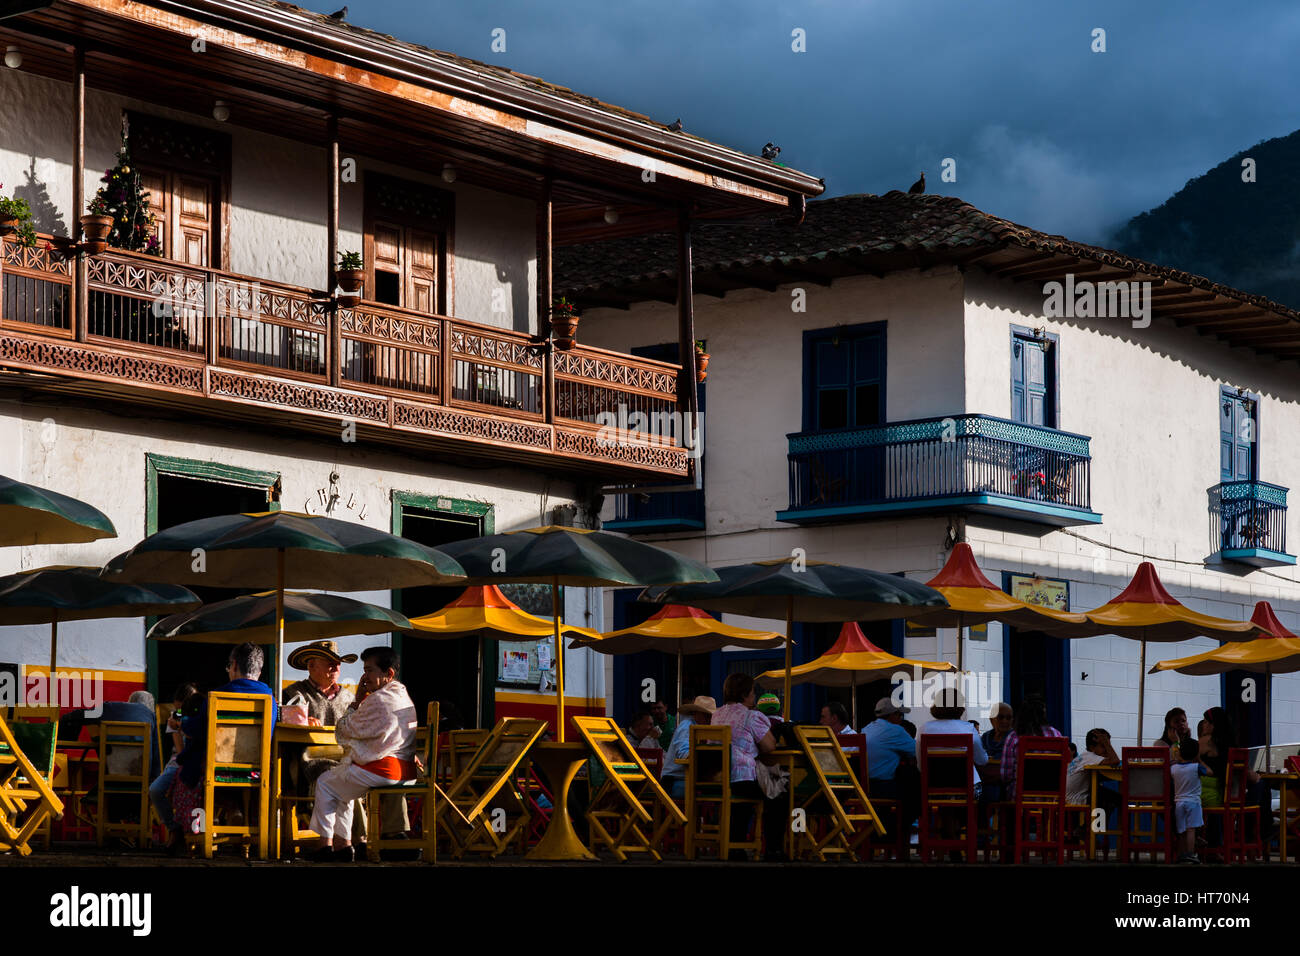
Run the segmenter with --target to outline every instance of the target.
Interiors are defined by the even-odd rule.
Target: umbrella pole
[[[792,679],[792,658],[791,637],[793,622],[793,595],[787,597],[786,622],[785,663],[783,717],[787,722],[790,718]]]
[[[50,666],[49,677],[50,683],[49,687],[52,690],[55,677],[57,654],[57,612],[55,612],[51,623],[50,652]]]
[[[958,612],[957,655],[957,671],[962,673],[964,660],[964,613]]]
[[[484,636],[480,634],[477,641],[476,693],[476,728],[483,728],[483,686],[482,681],[484,661]]]
[[[683,657],[680,645],[677,652],[676,698],[675,696],[676,706],[679,707],[682,703],[683,673],[682,675]]]
[[[1137,746],[1142,746],[1143,734],[1144,696],[1146,669],[1146,642],[1144,637],[1141,642],[1140,659],[1140,674],[1137,727]]]
[[[279,686],[273,688],[276,699],[279,699],[283,682],[281,675],[284,635],[284,600],[285,578],[285,550],[281,547],[277,552],[277,583],[276,606],[276,657],[273,672],[273,678]]]
[[[1265,771],[1272,771],[1271,752],[1272,720],[1271,663],[1266,663],[1265,673],[1266,713],[1266,758]]]
[[[856,671],[850,671],[851,689],[851,716],[853,729],[856,734],[858,726],[856,686]]]
[[[556,670],[557,721],[556,740],[561,743],[565,742],[564,709],[564,662],[560,631],[560,610],[558,576],[553,576],[552,583],[552,596],[554,635],[554,647]]]

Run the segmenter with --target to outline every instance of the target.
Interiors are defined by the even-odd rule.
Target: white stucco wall
[[[280,473],[282,485],[281,507],[300,512],[320,487],[328,487],[331,469],[339,473],[338,487],[344,503],[355,496],[355,509],[340,508],[338,515],[354,521],[365,505],[364,525],[391,531],[393,491],[492,503],[498,533],[550,522],[550,508],[573,503],[574,486],[521,468],[466,469],[455,464],[452,456],[412,455],[365,444],[292,436],[268,428],[156,421],[50,404],[3,401],[0,410],[0,473],[88,501],[109,516],[120,536],[87,544],[47,545],[0,549],[0,575],[54,564],[99,565],[138,542],[146,533],[146,454],[152,454]],[[73,622],[60,627],[59,668],[145,671],[146,654],[142,619]],[[48,627],[0,627],[0,662],[48,665]],[[568,652],[566,688],[571,696],[603,697],[603,668],[587,660],[593,651]],[[600,603],[580,589],[569,590],[565,615],[584,626],[604,627]],[[389,606],[390,591],[355,594],[360,599]],[[343,638],[353,652],[376,641],[374,637]]]
[[[104,170],[113,165],[119,145],[122,111],[129,109],[228,134],[232,141],[231,200],[229,218],[230,271],[314,289],[323,288],[327,280],[327,157],[323,148],[239,127],[237,116],[222,124],[205,115],[186,113],[91,89],[87,91],[85,197],[93,198]],[[524,331],[535,331],[535,202],[461,183],[445,184],[435,172],[357,156],[358,180],[340,185],[340,251],[362,251],[364,177],[371,170],[437,186],[455,194],[455,230],[453,242],[453,315],[464,320]],[[72,210],[72,85],[5,68],[0,71],[0,179],[6,195],[29,196],[29,172],[47,191],[66,233],[79,212]],[[37,228],[50,230],[56,223],[42,222]]]

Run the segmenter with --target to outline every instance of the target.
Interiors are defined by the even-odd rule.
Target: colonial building
[[[89,501],[112,517],[120,538],[85,545],[0,551],[0,573],[55,563],[100,564],[159,528],[215,514],[277,508],[346,517],[432,544],[542,523],[593,523],[605,485],[690,481],[692,462],[680,439],[648,446],[598,441],[599,413],[622,406],[663,413],[694,407],[693,367],[627,354],[547,337],[552,301],[552,248],[601,236],[631,236],[709,219],[795,213],[823,187],[810,176],[666,128],[648,118],[503,68],[424,48],[269,0],[142,2],[123,0],[37,0],[0,5],[0,183],[32,206],[40,240],[33,248],[7,236],[0,265],[0,472]],[[142,620],[69,624],[61,629],[60,664],[107,672],[112,697],[143,685],[165,696],[181,679],[219,680],[223,648],[146,645]],[[148,191],[158,255],[81,243],[81,220],[126,137],[132,176]],[[418,697],[474,701],[474,641],[440,643],[405,640],[406,679]],[[498,713],[549,712],[539,690],[549,653],[533,647],[527,672],[490,665],[483,679]],[[582,651],[567,666],[573,712],[604,712],[603,669]],[[45,628],[0,628],[0,662],[13,669],[49,660]],[[412,615],[434,610],[456,591],[369,594]],[[602,628],[602,608],[589,592],[570,591],[565,607],[570,621]],[[360,299],[342,293],[339,254],[361,259]]]
[[[1300,315],[1275,303],[1179,271],[1015,225],[951,197],[894,193],[810,202],[803,224],[700,226],[694,233],[695,330],[710,358],[699,400],[706,421],[701,491],[637,489],[606,502],[604,525],[644,535],[716,566],[789,556],[798,548],[813,558],[931,578],[955,541],[968,540],[992,581],[1078,611],[1114,598],[1143,560],[1153,561],[1170,592],[1195,610],[1244,621],[1258,600],[1270,600],[1285,625],[1300,626],[1300,581],[1286,533],[1287,487],[1300,480]],[[1098,725],[1129,746],[1136,740],[1139,643],[1112,636],[1063,641],[988,625],[966,639],[964,665],[995,680],[1013,705],[1030,692],[1046,693],[1053,722],[1077,740]],[[566,292],[584,307],[584,341],[674,361],[676,265],[671,237],[650,235],[564,249],[557,261]],[[1145,742],[1159,735],[1165,710],[1183,706],[1193,723],[1207,706],[1228,706],[1255,745],[1264,743],[1264,682],[1163,674],[1147,678]],[[885,625],[873,630],[876,642],[912,658],[957,660],[957,634]],[[687,687],[716,690],[727,670],[775,667],[778,657],[721,653],[687,665]],[[1273,679],[1273,740],[1300,741],[1300,677]],[[616,705],[640,679],[672,666],[665,657],[645,656],[612,664]],[[1180,645],[1149,645],[1146,665],[1216,646],[1205,637]],[[833,633],[802,627],[796,662],[824,651]],[[796,690],[795,715],[815,719],[820,695]],[[641,612],[621,595],[610,600],[617,627]],[[861,690],[860,715],[889,684]]]

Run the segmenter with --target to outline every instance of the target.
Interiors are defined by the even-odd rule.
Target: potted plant
[[[343,293],[350,298],[358,299],[364,282],[364,265],[361,255],[356,252],[340,252],[336,273],[338,284]]]
[[[572,349],[576,343],[576,334],[579,318],[575,305],[562,296],[554,301],[551,313],[551,330],[555,348],[564,351]]]
[[[706,340],[698,339],[695,343],[696,360],[697,382],[702,383],[706,380],[710,356],[706,350],[707,344]]]
[[[115,224],[115,218],[111,212],[106,198],[101,192],[93,198],[88,207],[88,214],[79,217],[87,251],[90,255],[101,255],[107,248],[109,236]]]
[[[36,243],[36,236],[28,200],[0,196],[0,237],[15,234],[22,245],[33,248]]]

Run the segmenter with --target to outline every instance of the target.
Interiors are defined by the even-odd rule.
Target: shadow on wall
[[[14,198],[25,199],[31,208],[34,227],[37,232],[58,236],[67,236],[69,231],[59,211],[51,200],[46,184],[37,178],[35,172],[35,157],[31,156],[29,168],[25,173],[27,183],[14,189]]]
[[[511,327],[515,332],[531,333],[528,297],[528,282],[524,269],[515,265],[506,265],[496,263],[496,278],[498,283],[510,288],[512,317]]]

